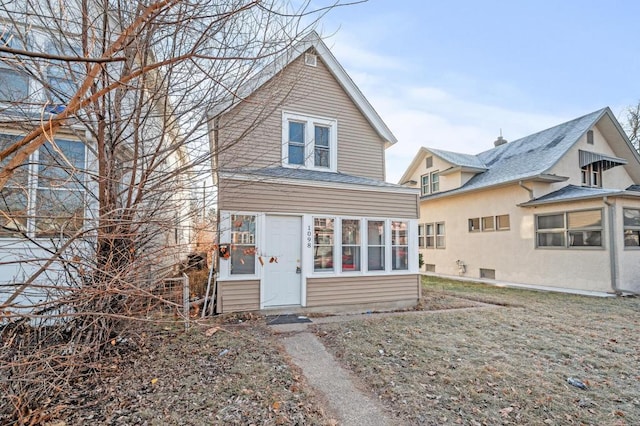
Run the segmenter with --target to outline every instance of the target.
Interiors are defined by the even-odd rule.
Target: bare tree
[[[628,107],[626,111],[626,117],[623,121],[625,129],[630,140],[636,150],[640,152],[640,100],[636,105]]]
[[[240,90],[270,61],[300,39],[320,15],[336,4],[312,11],[306,1],[294,11],[281,0],[196,0],[188,2],[177,0],[121,1],[99,0],[24,0],[20,2],[0,1],[0,253],[12,253],[0,260],[8,278],[0,288],[0,329],[0,391],[8,402],[0,411],[0,420],[12,418],[24,423],[44,421],[59,409],[51,395],[61,395],[79,374],[86,374],[120,333],[123,319],[144,317],[149,300],[163,297],[155,291],[189,247],[191,219],[210,206],[193,207],[199,191],[211,176],[211,160],[206,123],[208,111],[230,105],[242,97]],[[248,127],[258,124],[260,113],[243,124]],[[33,333],[32,325],[47,325]],[[273,83],[274,90],[288,90]]]

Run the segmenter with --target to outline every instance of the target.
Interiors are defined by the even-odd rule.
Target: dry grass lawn
[[[481,425],[524,424],[541,425],[639,425],[640,419],[640,298],[598,298],[491,287],[480,284],[424,278],[424,301],[465,299],[499,304],[495,309],[459,310],[454,309],[417,316],[411,315],[323,325],[315,329],[329,350],[349,369],[366,383],[392,414],[406,424],[447,425]],[[587,384],[584,390],[566,383],[570,376]]]

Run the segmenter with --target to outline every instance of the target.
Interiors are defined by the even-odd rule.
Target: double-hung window
[[[425,248],[435,248],[435,241],[434,224],[432,223],[428,223],[430,224],[425,224]]]
[[[436,248],[440,248],[442,249],[446,248],[445,231],[445,222],[435,223],[436,229]]]
[[[435,193],[440,191],[439,186],[439,173],[437,172],[435,172],[431,174],[431,193]]]
[[[385,271],[385,221],[371,220],[367,222],[367,234],[368,238],[367,241],[368,247],[367,246],[368,271]]]
[[[360,246],[361,242],[360,235],[360,220],[354,219],[342,219],[342,271],[347,272],[355,272],[361,270],[360,260],[361,258]]]
[[[256,215],[231,215],[231,236],[230,259],[230,273],[233,275],[254,275],[256,271],[256,248],[255,244],[256,234]]]
[[[86,208],[86,184],[85,179],[86,149],[83,142],[71,140],[57,139],[46,143],[30,157],[29,161],[16,169],[4,188],[0,192],[0,236],[18,236],[26,234],[38,237],[55,237],[73,234],[83,228]],[[0,137],[0,149],[4,149],[23,137],[3,134]],[[5,159],[0,165],[0,167],[10,160]]]
[[[623,211],[624,239],[624,247],[640,247],[640,209],[624,208]]]
[[[424,248],[425,246],[425,224],[419,224],[418,227],[418,244],[419,248]]]
[[[70,99],[76,92],[78,88],[77,82],[84,78],[85,70],[84,66],[81,62],[51,60],[46,70],[47,88],[47,95],[48,101],[55,105],[66,105]],[[53,42],[48,44],[49,51],[72,58],[82,56],[81,51],[79,46],[63,45]]]
[[[334,227],[335,219],[331,218],[314,218],[314,231],[315,235],[314,242],[314,272],[328,272],[334,270],[333,250],[334,244]]]
[[[421,176],[421,195],[428,195],[430,192],[430,182],[429,175],[427,174]]]
[[[391,223],[391,229],[392,269],[395,270],[408,270],[408,235],[407,237],[408,222],[395,221]]]
[[[28,97],[29,80],[28,76],[14,55],[8,53],[0,52],[0,101],[13,102],[24,100]],[[24,45],[23,41],[19,39],[17,35],[8,31],[0,29],[0,46],[18,49],[24,49]]]
[[[283,136],[282,165],[288,167],[298,167],[326,171],[337,171],[337,121],[333,119],[283,112]]]

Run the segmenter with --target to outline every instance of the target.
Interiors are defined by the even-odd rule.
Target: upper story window
[[[283,112],[283,137],[282,160],[283,166],[304,168],[327,171],[337,171],[337,120]]]
[[[85,67],[82,63],[70,61],[51,60],[46,69],[47,99],[50,103],[66,105],[78,88],[77,82],[84,77]],[[72,58],[82,56],[80,47],[76,45],[51,42],[47,44],[47,49],[51,52]]]
[[[597,162],[589,164],[582,167],[581,170],[582,186],[598,187],[602,187],[602,170],[601,163]]]
[[[421,176],[421,195],[426,195],[430,193],[430,178],[428,174]]]
[[[431,192],[434,193],[439,192],[439,173],[437,172],[435,172],[431,174]]]
[[[422,196],[434,193],[439,192],[439,172],[433,172],[421,176],[421,194]]]
[[[428,169],[432,167],[433,167],[433,157],[431,156],[427,157],[426,158],[426,168]]]
[[[26,99],[28,95],[29,81],[28,76],[19,63],[12,54],[0,52],[0,101],[14,102]],[[5,30],[0,29],[0,46],[18,49],[24,49],[24,43],[15,34]]]
[[[30,158],[25,164],[17,168],[5,186],[0,192],[0,236],[18,236],[53,237],[73,234],[83,227],[86,209],[86,194],[85,175],[86,153],[85,145],[79,141],[57,139],[46,143],[37,151]],[[21,136],[0,134],[0,150],[6,148],[21,138]]]

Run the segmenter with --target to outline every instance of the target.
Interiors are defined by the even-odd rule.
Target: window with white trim
[[[425,225],[427,224],[419,224],[418,227],[418,244],[419,248],[424,248],[425,246]]]
[[[255,244],[256,236],[256,215],[231,215],[231,236],[230,259],[230,273],[233,275],[254,275],[256,271],[256,248]]]
[[[565,248],[588,247],[602,247],[602,209],[594,209],[550,214],[536,215],[536,247],[542,248],[553,247]]]
[[[437,172],[433,172],[435,173],[431,173],[431,193],[434,193],[439,192],[439,173]]]
[[[408,270],[408,237],[407,233],[408,227],[408,223],[403,221],[393,221],[391,224],[391,239],[392,261],[392,270]]]
[[[445,222],[435,223],[436,231],[436,248],[446,248],[445,233]]]
[[[421,195],[426,195],[430,193],[430,182],[429,175],[427,174],[421,176]]]
[[[425,224],[425,248],[435,248],[435,227],[433,223],[428,223],[430,224]]]
[[[85,179],[86,149],[83,142],[71,140],[57,139],[46,143],[30,156],[29,160],[17,168],[5,186],[0,192],[0,237],[12,236],[55,237],[69,235],[81,230],[84,224],[86,209],[86,192]],[[0,151],[5,149],[23,137],[18,135],[0,134]],[[0,167],[9,162],[11,157],[0,162]]]
[[[282,162],[283,166],[292,167],[300,167],[317,170],[328,171],[337,171],[337,121],[333,119],[283,112],[283,135]]]
[[[624,240],[624,246],[627,248],[633,247],[638,248],[640,247],[640,209],[624,208],[623,211]]]
[[[361,270],[361,251],[360,224],[360,220],[354,219],[342,219],[342,272],[356,272]]]
[[[24,100],[28,97],[29,81],[28,75],[24,70],[19,60],[13,55],[9,53],[0,52],[0,101],[13,102]],[[24,43],[17,35],[9,31],[0,29],[0,46],[18,49],[24,49]]]
[[[78,86],[77,82],[82,80],[85,76],[86,72],[85,65],[80,62],[53,60],[49,60],[49,64],[46,68],[47,94],[47,100],[55,105],[66,105],[70,99],[78,90]],[[56,54],[69,57],[83,57],[80,45],[70,44],[68,40],[61,41],[53,41],[47,44],[47,50]]]
[[[317,272],[329,272],[334,270],[334,260],[333,256],[334,238],[334,226],[335,220],[332,218],[322,218],[314,217],[314,224],[314,271]]]
[[[367,244],[368,244],[367,251],[367,263],[369,271],[385,271],[385,221],[369,220],[371,221],[367,221],[367,237],[368,235]]]

